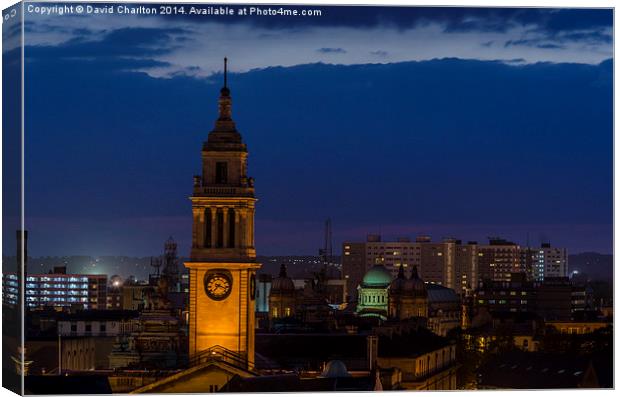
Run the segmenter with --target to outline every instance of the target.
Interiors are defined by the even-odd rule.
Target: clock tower
[[[224,86],[220,89],[219,106],[219,116],[202,147],[202,174],[194,176],[193,193],[191,197],[193,217],[192,242],[190,260],[184,264],[189,270],[189,356],[193,358],[205,351],[223,348],[233,353],[247,363],[247,368],[252,370],[254,359],[255,299],[255,277],[260,264],[256,263],[256,254],[254,244],[254,216],[256,199],[254,193],[253,179],[247,176],[247,149],[232,119],[230,90],[227,84],[227,61],[225,57],[224,72]]]

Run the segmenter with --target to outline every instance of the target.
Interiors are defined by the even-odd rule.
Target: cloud
[[[562,10],[428,8],[328,7],[321,18],[306,18],[299,20],[276,18],[278,22],[264,22],[270,18],[230,18],[224,23],[192,17],[168,18],[160,16],[151,18],[95,16],[67,17],[60,26],[57,19],[40,16],[29,16],[27,40],[28,47],[39,47],[36,52],[38,56],[84,59],[114,57],[116,61],[122,60],[126,69],[143,71],[154,77],[169,77],[181,75],[205,77],[221,72],[223,56],[229,56],[231,72],[241,72],[273,66],[288,66],[319,62],[330,63],[338,55],[338,64],[360,64],[376,62],[379,56],[383,62],[417,61],[449,57],[468,59],[489,60],[522,58],[524,63],[549,62],[567,62],[596,64],[613,55],[611,40],[612,29],[607,16],[608,10],[585,14],[585,21],[573,18],[580,13],[565,14]],[[133,59],[137,64],[130,67]]]
[[[317,53],[318,52],[325,54],[343,54],[347,52],[347,51],[342,48],[334,48],[328,47],[325,47],[317,49]]]
[[[585,51],[587,51],[587,46],[602,47],[610,47],[612,40],[611,31],[598,29],[596,30],[576,31],[566,32],[562,31],[552,32],[542,32],[539,30],[531,30],[524,32],[522,36],[518,39],[512,39],[505,42],[504,47],[519,46],[526,46],[544,49],[564,49],[570,46],[582,48]]]
[[[564,48],[564,46],[556,44],[546,43],[548,44],[540,44],[536,45],[537,48],[546,49],[560,49]]]
[[[179,28],[150,28],[138,27],[136,28],[125,28],[113,30],[97,40],[92,40],[93,32],[87,28],[77,29],[81,34],[59,45],[42,45],[28,46],[25,55],[30,62],[40,62],[49,65],[56,63],[80,62],[100,70],[141,71],[159,68],[168,68],[173,65],[168,62],[161,60],[162,56],[179,48],[177,40],[190,32]],[[192,68],[188,66],[187,70],[194,72],[200,67]]]
[[[377,50],[375,51],[371,51],[370,54],[375,56],[382,57],[387,57],[389,52],[381,50]]]

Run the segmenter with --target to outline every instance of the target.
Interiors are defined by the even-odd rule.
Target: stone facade
[[[189,354],[191,358],[214,346],[220,346],[246,358],[249,369],[253,366],[254,350],[256,272],[261,266],[256,261],[254,242],[254,215],[256,199],[254,195],[253,179],[247,176],[247,149],[232,119],[230,90],[226,85],[220,90],[219,107],[219,116],[202,149],[202,175],[194,176],[194,186],[191,198],[193,218],[192,241],[190,260],[184,264],[189,270]]]

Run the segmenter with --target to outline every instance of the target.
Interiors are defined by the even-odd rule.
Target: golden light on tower
[[[192,245],[190,259],[185,265],[189,270],[190,283],[189,316],[189,355],[194,357],[216,346],[229,350],[246,360],[249,369],[253,368],[254,354],[255,303],[255,275],[260,266],[256,261],[254,242],[254,216],[256,199],[254,195],[253,179],[247,176],[247,149],[232,119],[232,102],[227,82],[227,61],[225,57],[224,85],[220,91],[219,104],[219,116],[202,149],[202,175],[195,176],[193,193],[191,197],[193,216]]]

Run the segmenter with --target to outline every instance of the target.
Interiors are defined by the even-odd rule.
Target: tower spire
[[[414,279],[419,279],[419,275],[418,272],[417,265],[413,265],[412,270],[411,279],[416,280]]]
[[[224,60],[224,88],[227,88],[227,57],[225,57]]]
[[[398,278],[405,278],[404,269],[404,267],[402,263],[401,263],[399,267],[398,276]]]
[[[232,122],[231,107],[232,103],[230,95],[230,90],[227,84],[227,64],[228,60],[226,56],[224,59],[224,84],[220,91],[219,106],[219,116],[218,121],[225,121]],[[235,125],[232,125],[233,130]]]

